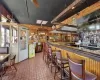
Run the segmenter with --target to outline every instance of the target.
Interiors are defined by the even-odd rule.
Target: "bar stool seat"
[[[52,50],[52,56],[56,56],[56,50]]]
[[[85,73],[85,80],[96,80],[97,76],[87,71]]]
[[[68,60],[66,59],[61,59],[56,61],[60,64],[68,64]]]

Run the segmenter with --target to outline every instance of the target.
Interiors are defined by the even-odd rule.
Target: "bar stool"
[[[87,71],[85,71],[85,60],[81,60],[71,59],[67,53],[67,55],[69,63],[69,70],[70,80],[96,80],[97,76]]]
[[[45,50],[46,44],[47,43],[43,42],[43,51],[42,49],[43,55],[43,60],[45,60],[45,52],[46,54]]]
[[[47,61],[48,67],[49,67],[50,62],[51,64],[52,54],[51,47],[48,47]]]
[[[52,72],[52,68],[56,66],[54,66],[55,64],[55,57],[56,55],[54,50],[52,50],[52,49],[49,45],[48,52],[48,68],[51,63],[51,67],[50,65],[51,69],[51,73]]]
[[[63,58],[60,50],[56,51],[56,64],[55,69],[54,80],[56,75],[60,70],[61,72],[61,80],[65,79],[64,74],[64,69],[68,67],[69,66],[65,64],[68,64],[68,60],[65,58]],[[66,77],[67,79],[69,78],[67,77]],[[58,67],[58,72],[57,70]]]
[[[49,54],[49,47],[50,47],[46,42],[45,51],[45,60],[46,64],[48,64],[48,60],[50,52]]]
[[[44,59],[47,64],[47,58],[48,54],[47,56],[48,52],[48,44],[44,42],[43,45],[43,61]]]

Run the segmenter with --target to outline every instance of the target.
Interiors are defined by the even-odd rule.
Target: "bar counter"
[[[79,47],[75,47],[64,45],[60,43],[58,44],[57,42],[56,44],[52,42],[48,42],[48,43],[52,48],[54,50],[61,50],[63,57],[67,58],[65,57],[67,57],[66,54],[67,52],[69,54],[71,58],[80,59],[86,60],[85,61],[85,69],[90,72],[96,75],[97,75],[97,80],[100,80],[100,54],[92,52],[86,51],[83,50],[78,48]]]

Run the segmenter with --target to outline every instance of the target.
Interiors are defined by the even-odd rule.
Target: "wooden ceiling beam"
[[[42,26],[33,25],[23,24],[20,25],[23,26],[24,26],[30,29],[36,29],[43,28],[48,30],[52,30],[52,28],[50,27],[44,26],[40,27]]]
[[[23,26],[29,29],[29,30],[33,30],[36,29],[36,30],[40,28],[46,29],[49,30],[53,30],[51,29],[53,28],[44,26],[40,27],[42,26],[31,25],[27,24],[23,24],[11,23],[4,22],[0,22],[1,25],[7,25],[8,27],[13,26],[17,26],[18,27]]]
[[[94,4],[86,8],[81,11],[80,11],[78,15],[76,14],[61,22],[67,24],[71,24],[72,22],[73,17],[74,18],[78,19],[93,12],[99,9],[100,9],[100,1],[99,1]]]
[[[85,1],[86,0],[76,0],[65,9],[57,16],[50,22],[53,23],[55,22],[61,17],[74,7],[78,6],[79,5]]]

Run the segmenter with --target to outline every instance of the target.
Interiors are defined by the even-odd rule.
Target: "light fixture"
[[[44,32],[40,32],[39,35],[45,35],[45,33]]]
[[[34,33],[30,33],[33,35],[34,35]]]
[[[48,21],[42,21],[42,24],[47,24]]]
[[[77,31],[78,29],[74,27],[64,26],[60,28],[62,29],[60,30],[65,31]]]
[[[54,30],[56,28],[53,24],[52,29]]]
[[[1,22],[6,22],[7,20],[7,18],[2,15],[1,16]]]
[[[37,20],[36,22],[37,24],[41,24],[42,22],[42,20]]]
[[[73,9],[75,9],[74,5],[72,8]]]

